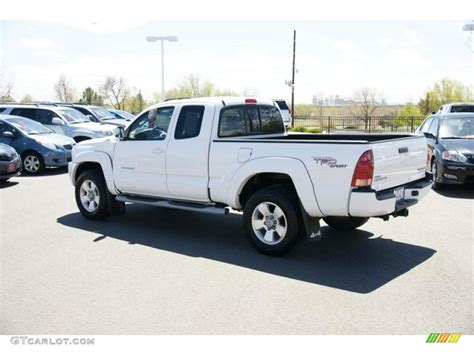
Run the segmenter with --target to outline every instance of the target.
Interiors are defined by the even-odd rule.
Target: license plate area
[[[404,199],[404,187],[398,187],[393,189],[394,193],[394,194],[396,198],[396,201],[399,201]]]
[[[8,164],[6,168],[6,172],[8,173],[12,173],[16,171],[16,169],[15,164],[11,164],[13,163],[9,164]]]

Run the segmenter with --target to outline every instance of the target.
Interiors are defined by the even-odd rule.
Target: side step
[[[145,197],[133,196],[119,195],[115,197],[117,201],[134,203],[150,205],[160,207],[177,209],[193,211],[209,213],[214,214],[228,214],[229,208],[223,205],[210,204],[200,203],[186,202]]]

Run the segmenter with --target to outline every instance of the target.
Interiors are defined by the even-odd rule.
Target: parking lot
[[[126,214],[103,222],[86,221],[78,212],[66,170],[50,170],[40,177],[20,176],[0,185],[2,273],[0,332],[4,334],[423,334],[434,332],[459,332],[472,335],[472,246],[474,211],[473,206],[474,190],[464,188],[450,188],[440,193],[432,192],[418,205],[411,208],[409,218],[391,219],[388,223],[374,218],[358,231],[345,234],[323,227],[323,241],[316,243],[304,242],[284,258],[273,258],[258,254],[245,238],[239,214],[220,216],[128,204]]]

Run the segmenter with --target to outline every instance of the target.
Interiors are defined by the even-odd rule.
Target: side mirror
[[[60,126],[64,125],[63,119],[62,121],[61,119],[57,117],[53,117],[52,120],[52,125],[56,125]]]
[[[122,126],[118,126],[114,129],[114,133],[115,137],[120,138],[118,139],[123,139],[125,136],[125,131],[123,127]]]
[[[8,131],[4,131],[3,133],[2,131],[2,137],[7,138],[14,138],[14,134],[12,132]]]
[[[428,132],[425,132],[423,133],[426,138],[435,139],[435,140],[437,139],[436,136],[435,137],[432,133]]]
[[[100,121],[93,116],[89,114],[85,116],[91,121],[93,122],[97,122]]]

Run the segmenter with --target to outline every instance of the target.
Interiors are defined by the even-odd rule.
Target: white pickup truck
[[[274,101],[268,100],[223,97],[219,98],[198,98],[168,101],[152,106],[141,113],[126,129],[115,136],[84,141],[74,147],[69,168],[70,179],[75,186],[76,201],[82,215],[89,219],[96,220],[124,212],[126,202],[214,213],[227,213],[230,208],[243,212],[244,227],[250,240],[260,252],[270,255],[281,255],[289,251],[301,236],[319,239],[319,219],[337,230],[352,230],[362,225],[371,217],[407,216],[409,207],[425,196],[431,188],[431,180],[425,173],[427,151],[425,137],[420,135],[359,134],[287,134],[279,110]]]

